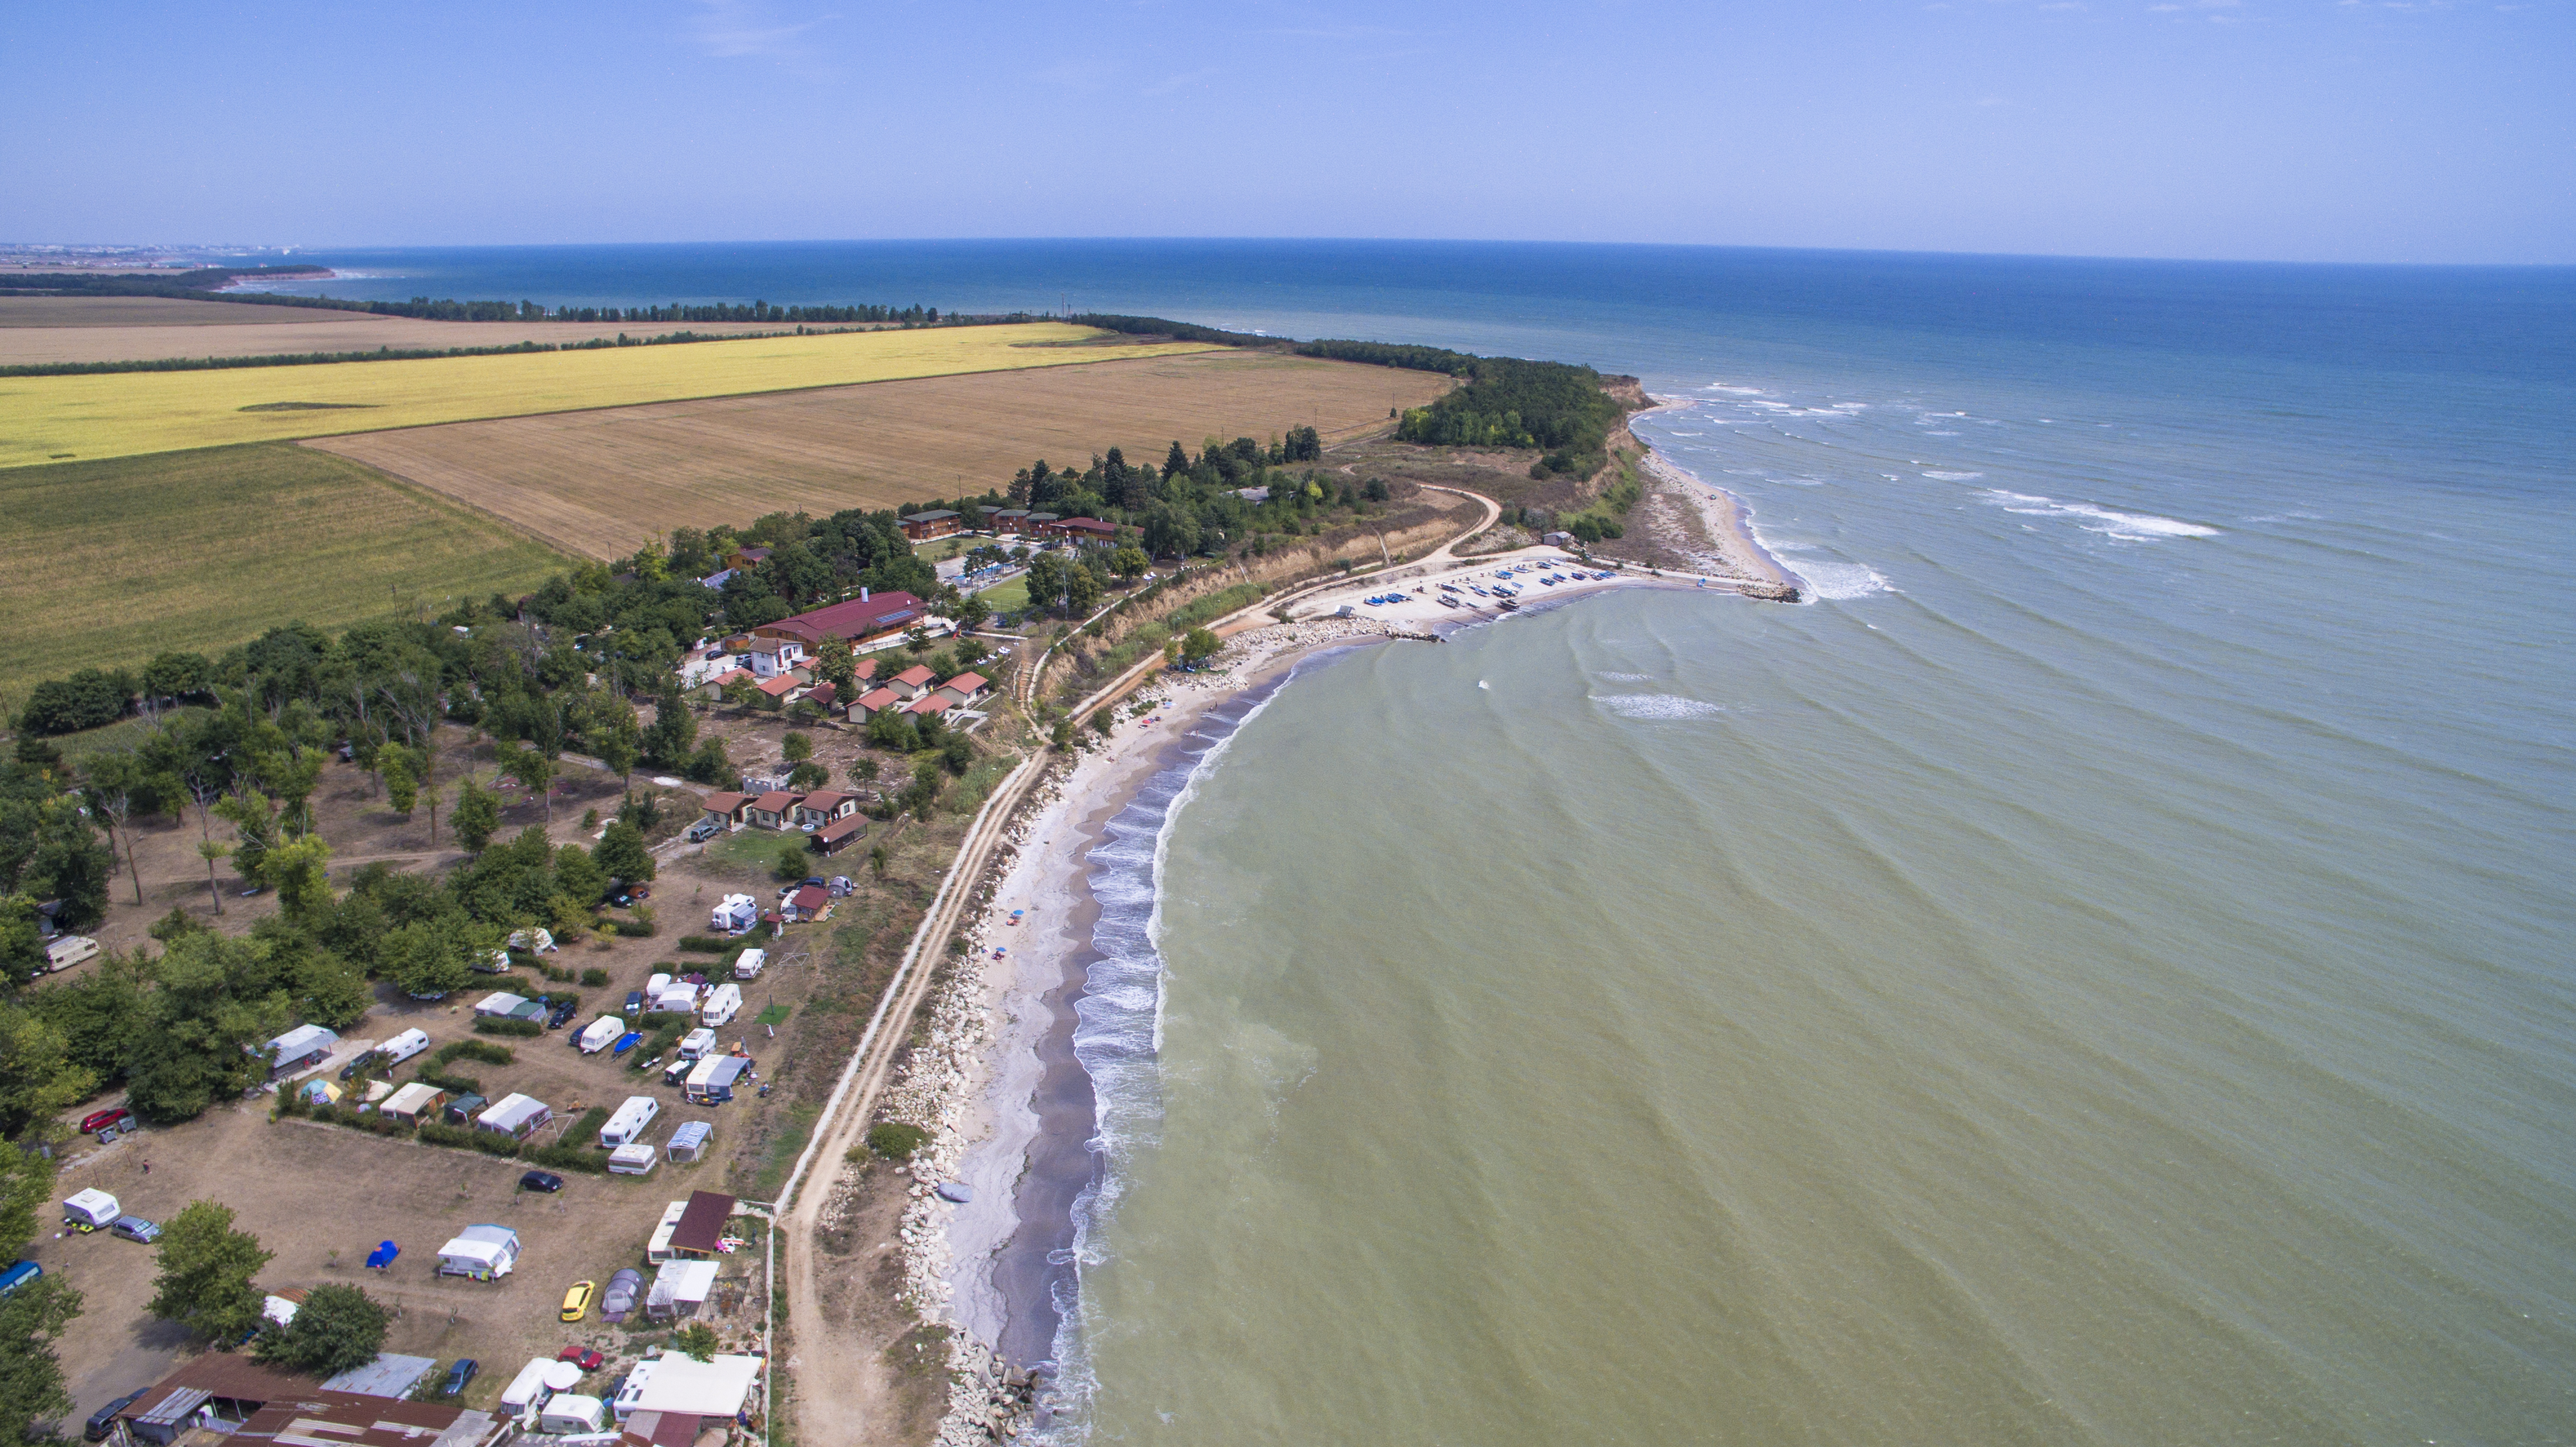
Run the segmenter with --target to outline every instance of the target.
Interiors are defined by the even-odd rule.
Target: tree
[[[0,1302],[0,1430],[13,1439],[37,1440],[31,1430],[36,1420],[56,1417],[73,1409],[55,1346],[66,1325],[81,1312],[83,1297],[59,1276],[48,1275],[26,1283]]]
[[[889,857],[886,847],[881,843],[871,847],[868,856],[869,866],[875,877],[882,880],[888,871]]]
[[[278,891],[281,911],[288,919],[310,926],[333,901],[327,870],[331,847],[319,835],[309,835],[269,850],[262,863],[262,879]]]
[[[451,813],[452,831],[469,852],[480,854],[501,824],[498,798],[493,792],[479,787],[470,776],[461,783],[456,802]]]
[[[929,818],[939,796],[943,781],[941,765],[937,760],[924,759],[915,766],[911,782],[904,791],[899,802],[903,809],[925,820]]]
[[[1150,567],[1150,561],[1141,549],[1132,545],[1118,547],[1111,556],[1109,565],[1113,573],[1120,578],[1131,581],[1141,576]]]
[[[118,751],[95,754],[85,763],[82,793],[107,839],[112,862],[121,835],[137,906],[144,903],[131,820],[140,798],[149,796],[150,785],[132,752]]]
[[[544,794],[547,824],[551,824],[551,784],[558,772],[558,762],[537,748],[502,745],[497,752],[497,761],[501,772],[516,780],[525,787]]]
[[[607,893],[609,875],[594,860],[591,854],[576,844],[565,844],[556,852],[555,877],[559,893],[572,901],[577,908],[586,911],[598,905]]]
[[[673,1349],[702,1362],[710,1362],[721,1345],[712,1327],[702,1322],[694,1322],[674,1333],[670,1343]]]
[[[854,783],[865,784],[877,779],[880,769],[879,761],[872,756],[863,755],[848,766],[848,775]]]
[[[329,1282],[313,1287],[286,1327],[263,1332],[253,1354],[260,1361],[319,1376],[332,1376],[371,1363],[382,1348],[389,1320],[387,1310],[355,1285]]]
[[[233,1230],[234,1211],[216,1202],[200,1199],[181,1209],[165,1226],[156,1247],[159,1270],[149,1312],[218,1342],[239,1339],[262,1321],[263,1294],[252,1281],[272,1257],[251,1233]]]
[[[828,771],[824,765],[810,760],[796,764],[791,770],[787,783],[788,789],[799,792],[810,792],[819,788],[828,780]]]
[[[436,920],[417,920],[394,929],[385,937],[382,958],[384,971],[409,995],[425,998],[439,998],[471,983],[471,959],[478,949],[489,950],[493,942],[477,935],[492,933],[469,924],[462,916],[451,914]]]
[[[1194,667],[1202,665],[1217,654],[1222,646],[1221,640],[1211,630],[1202,627],[1190,629],[1182,640],[1181,654],[1184,661]]]
[[[808,853],[801,844],[791,842],[782,844],[774,862],[773,870],[777,878],[783,881],[807,877]]]
[[[612,878],[630,884],[651,880],[655,877],[656,867],[639,828],[621,817],[610,824],[592,853],[592,859],[599,869]]]
[[[791,730],[785,734],[782,744],[782,755],[789,763],[800,763],[813,758],[813,746],[810,738],[804,733]]]
[[[231,846],[211,839],[202,839],[195,848],[206,863],[209,871],[209,887],[215,913],[219,916],[223,913],[222,898],[217,880],[216,863],[231,853]]]
[[[1088,616],[1099,604],[1104,592],[1099,576],[1085,565],[1068,568],[1067,587],[1067,616],[1077,618]]]
[[[377,749],[378,765],[390,805],[397,814],[408,820],[417,805],[420,792],[420,781],[412,751],[400,745],[387,743]]]

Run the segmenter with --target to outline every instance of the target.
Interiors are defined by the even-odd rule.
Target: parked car
[[[117,1415],[145,1395],[150,1387],[131,1392],[105,1405],[87,1419],[84,1432],[85,1441],[103,1442],[111,1432]]]
[[[339,1078],[344,1082],[352,1080],[360,1073],[384,1062],[384,1055],[381,1051],[369,1050],[354,1058],[340,1073]]]
[[[701,820],[686,831],[684,838],[691,843],[700,843],[712,838],[724,827],[714,820]]]
[[[643,1294],[645,1282],[641,1272],[632,1268],[623,1268],[609,1279],[601,1301],[602,1320],[621,1322],[634,1312]]]
[[[102,1130],[126,1127],[133,1119],[131,1111],[123,1107],[114,1107],[94,1112],[82,1119],[79,1130],[84,1134],[94,1134]]]
[[[521,1189],[550,1193],[560,1192],[565,1181],[560,1175],[542,1170],[529,1170],[520,1178],[519,1185]]]
[[[567,1323],[579,1322],[585,1317],[597,1289],[597,1283],[586,1280],[574,1283],[565,1294],[560,1313],[560,1320]]]
[[[557,1004],[549,1011],[545,1027],[549,1030],[559,1029],[577,1012],[578,1006],[576,1001],[565,1001]]]
[[[456,1361],[450,1369],[440,1388],[441,1395],[453,1397],[460,1394],[479,1371],[479,1361],[471,1358],[464,1358]]]
[[[161,1234],[161,1228],[158,1224],[140,1216],[126,1215],[118,1218],[110,1227],[111,1235],[148,1245],[154,1243]]]
[[[557,1360],[574,1364],[586,1373],[598,1370],[605,1362],[605,1357],[597,1349],[576,1345],[568,1345],[559,1352]]]
[[[643,1012],[645,1001],[644,993],[638,990],[628,992],[625,1000],[624,1013],[628,1015],[639,1015]]]

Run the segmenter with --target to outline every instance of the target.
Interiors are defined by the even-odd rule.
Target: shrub
[[[610,973],[604,968],[593,967],[582,970],[579,981],[582,986],[590,988],[605,987],[611,983]]]
[[[905,1122],[883,1121],[869,1128],[866,1139],[868,1148],[882,1158],[900,1161],[909,1159],[929,1141],[930,1133],[922,1127]]]
[[[539,1022],[523,1019],[482,1017],[475,1020],[472,1028],[476,1033],[521,1037],[533,1037],[543,1034],[543,1027]]]
[[[694,934],[681,936],[677,942],[677,948],[685,952],[721,954],[732,947],[732,941],[720,938]]]
[[[466,1039],[456,1041],[442,1047],[432,1055],[433,1062],[442,1065],[459,1058],[504,1065],[513,1063],[515,1056],[511,1048],[491,1042]]]
[[[569,1143],[528,1149],[520,1152],[520,1158],[535,1165],[553,1169],[566,1169],[595,1174],[606,1174],[608,1162],[608,1154]]]
[[[577,992],[571,991],[551,991],[539,996],[540,1000],[551,1008],[559,1006],[568,1006],[578,1009],[582,997]]]
[[[487,1154],[504,1157],[515,1157],[521,1154],[521,1145],[519,1141],[503,1133],[477,1129],[464,1132],[471,1137],[471,1147]]]
[[[423,1122],[418,1128],[417,1137],[420,1141],[443,1146],[469,1148],[475,1146],[477,1137],[491,1134],[437,1122]]]
[[[611,1113],[606,1107],[595,1107],[585,1113],[564,1137],[567,1142],[595,1140],[597,1133],[610,1119]]]
[[[474,1078],[444,1072],[433,1068],[423,1068],[416,1075],[414,1080],[457,1095],[468,1094],[485,1095],[481,1082]]]
[[[615,918],[608,921],[610,927],[619,937],[632,938],[648,938],[654,936],[658,926],[648,912],[639,911],[633,918]]]
[[[782,845],[773,865],[773,874],[782,881],[800,879],[807,876],[807,849],[802,843],[787,843]]]

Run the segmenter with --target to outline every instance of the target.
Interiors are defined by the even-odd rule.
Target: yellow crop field
[[[189,372],[0,378],[0,468],[409,427],[429,424],[968,373],[1004,371],[1208,350],[1195,343],[1131,343],[1066,323],[1034,323],[781,337],[580,351]]]

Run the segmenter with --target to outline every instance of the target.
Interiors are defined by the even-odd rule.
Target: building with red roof
[[[915,665],[894,676],[887,684],[901,699],[910,700],[919,698],[933,686],[936,676],[927,666]]]
[[[979,674],[967,671],[940,685],[936,693],[949,698],[952,703],[962,705],[974,703],[990,691],[989,682]]]
[[[752,800],[746,807],[746,821],[753,826],[771,829],[783,829],[792,827],[792,815],[797,802],[804,796],[786,791],[772,791]]]
[[[879,687],[864,694],[850,705],[846,716],[852,722],[864,722],[878,712],[901,704],[904,698],[889,687]]]

